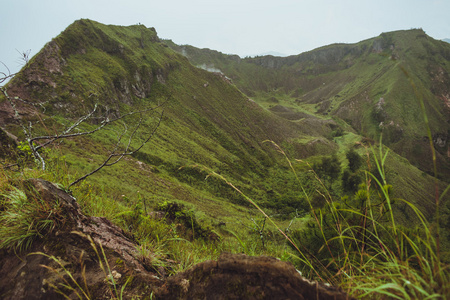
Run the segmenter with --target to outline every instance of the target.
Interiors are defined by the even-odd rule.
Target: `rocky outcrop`
[[[242,254],[235,254],[223,253],[217,261],[208,261],[197,265],[185,272],[172,277],[157,291],[156,295],[162,299],[283,299],[351,299],[348,295],[336,288],[310,281],[302,277],[292,264],[270,257],[253,257]]]
[[[135,296],[150,293],[153,287],[161,285],[163,281],[146,269],[150,268],[139,260],[136,242],[121,229],[105,218],[89,217],[82,214],[76,199],[50,182],[39,179],[32,179],[24,183],[26,193],[38,195],[44,201],[51,203],[59,203],[61,211],[56,231],[49,233],[43,240],[36,240],[28,251],[19,253],[13,250],[0,250],[0,298],[5,300],[10,299],[64,299],[64,296],[55,291],[55,287],[59,288],[62,293],[71,298],[75,297],[77,293],[90,295],[91,299],[110,299],[114,290],[108,280],[108,275],[99,267],[101,262],[104,266],[105,270],[113,276],[118,287],[124,286],[129,277],[133,278],[132,283],[128,283],[123,299],[130,299]],[[75,282],[71,280],[70,275],[82,287],[77,289]],[[62,284],[72,286],[74,290],[64,288]],[[100,244],[104,250],[104,255],[100,249]],[[105,265],[108,261],[109,269]]]
[[[12,96],[21,98],[34,103],[39,101],[35,96],[36,92],[43,90],[56,90],[57,88],[59,78],[64,74],[63,70],[67,63],[65,59],[61,55],[61,47],[53,40],[45,45],[38,55],[34,59],[32,63],[25,65],[21,72],[13,78],[8,86],[9,94]],[[58,97],[54,92],[51,97]],[[20,82],[20,84],[14,84],[12,83]]]

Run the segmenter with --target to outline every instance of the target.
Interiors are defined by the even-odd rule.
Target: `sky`
[[[242,57],[275,52],[286,55],[297,54],[334,43],[354,43],[377,36],[383,32],[416,28],[422,28],[427,34],[436,39],[450,38],[450,0],[278,0],[274,1],[264,0],[130,0],[123,1],[115,0],[0,0],[0,61],[8,67],[12,73],[17,72],[21,66],[20,53],[30,51],[30,57],[37,53],[47,42],[58,35],[68,26],[76,20],[86,18],[106,24],[123,25],[143,24],[148,27],[154,27],[160,38],[173,40],[176,44],[188,44],[201,48],[208,48],[229,54],[237,54]],[[6,72],[5,67],[0,65],[0,72]]]

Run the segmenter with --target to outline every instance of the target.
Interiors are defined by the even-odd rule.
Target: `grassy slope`
[[[399,60],[388,59],[390,52],[373,53],[371,49],[377,45],[382,48],[391,43],[390,36],[365,41],[355,45],[332,45],[295,57],[281,58],[263,57],[242,60],[235,56],[229,56],[210,50],[201,50],[188,46],[179,47],[167,41],[173,48],[186,54],[194,63],[221,67],[240,88],[251,91],[264,108],[274,108],[273,97],[280,104],[304,115],[291,121],[278,117],[250,100],[220,74],[207,72],[191,65],[186,59],[159,41],[155,31],[141,26],[108,26],[88,20],[79,20],[45,47],[9,85],[10,94],[18,94],[26,99],[50,99],[46,112],[62,111],[65,116],[83,113],[97,101],[107,107],[115,114],[146,107],[168,99],[162,124],[148,145],[134,157],[145,164],[141,165],[130,159],[125,167],[103,171],[89,180],[94,183],[100,183],[117,198],[123,194],[140,192],[153,202],[166,199],[176,199],[199,204],[199,209],[210,212],[211,217],[218,213],[217,205],[197,202],[196,195],[205,193],[206,198],[215,199],[211,203],[229,202],[245,204],[244,200],[222,181],[212,178],[205,180],[207,173],[192,165],[205,166],[228,177],[245,192],[268,207],[291,207],[283,212],[290,212],[307,204],[293,191],[289,191],[294,179],[271,146],[262,142],[270,139],[282,146],[291,158],[308,159],[311,163],[319,161],[322,156],[336,151],[341,154],[341,164],[345,167],[344,152],[363,138],[342,120],[335,118],[335,125],[329,125],[328,111],[346,119],[357,130],[371,137],[377,134],[376,126],[368,125],[373,123],[371,110],[374,100],[381,95],[387,99],[399,91],[400,80],[390,82],[394,75],[403,78],[398,66]],[[62,146],[72,173],[81,174],[91,169],[102,160],[108,144],[115,142],[116,134],[112,128],[79,142],[66,141]],[[417,179],[423,183],[419,189],[406,188],[398,189],[398,196],[423,204],[427,211],[432,211],[432,204],[424,203],[429,194],[426,182],[430,180],[422,176]],[[410,167],[395,168],[402,164],[396,158],[392,164],[394,182],[414,173]],[[332,128],[343,127],[353,138],[331,141]],[[152,127],[152,119],[147,119],[147,125]]]
[[[235,208],[235,203],[246,204],[242,197],[238,195],[222,181],[212,178],[204,179],[209,174],[192,165],[205,166],[229,178],[244,191],[260,202],[268,201],[266,190],[273,180],[268,174],[281,172],[277,163],[279,157],[270,145],[262,143],[268,139],[287,146],[300,138],[299,126],[273,115],[260,107],[221,77],[194,67],[182,56],[176,53],[159,41],[154,30],[139,26],[124,27],[103,25],[89,20],[79,20],[46,46],[8,86],[11,95],[17,94],[27,100],[47,99],[46,112],[51,114],[56,113],[70,119],[85,112],[97,102],[114,114],[145,108],[167,100],[163,120],[154,137],[134,158],[128,158],[123,165],[105,169],[88,179],[90,183],[101,185],[114,199],[121,199],[122,195],[135,198],[138,192],[152,203],[167,200],[177,200],[189,202],[213,218],[224,217],[235,220],[237,215],[247,215],[241,208]],[[114,126],[89,137],[77,140],[66,140],[53,151],[65,156],[70,179],[92,170],[101,161],[116,139],[119,128]],[[282,196],[285,186],[270,187]],[[50,64],[59,71],[52,73],[49,68],[41,69]],[[144,123],[150,127],[155,123],[150,117]]]
[[[427,134],[419,99],[423,98],[432,134],[448,136],[448,128],[449,111],[444,99],[448,96],[448,87],[443,83],[448,80],[449,68],[450,47],[446,44],[428,37],[421,29],[386,33],[374,38],[350,45],[339,44],[327,46],[295,56],[281,58],[269,56],[240,59],[235,56],[229,56],[207,49],[199,49],[189,46],[177,46],[168,41],[168,45],[183,53],[196,65],[201,65],[222,70],[242,90],[267,109],[280,104],[295,111],[336,116],[346,121],[362,135],[376,139],[384,131],[384,142],[401,155],[407,158],[416,166],[428,172],[432,171],[429,147],[423,139]],[[445,180],[450,172],[449,162],[446,156],[448,143],[443,147],[437,147],[440,178]],[[384,101],[381,107],[381,111],[377,110],[377,104],[382,97]]]

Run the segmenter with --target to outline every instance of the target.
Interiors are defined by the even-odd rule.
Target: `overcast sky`
[[[126,25],[141,23],[148,27],[155,27],[159,37],[172,40],[178,44],[188,44],[202,48],[209,48],[223,52],[242,56],[255,55],[273,51],[287,55],[300,53],[322,46],[334,43],[353,43],[376,36],[383,32],[405,29],[422,28],[429,35],[437,39],[450,38],[450,0],[442,0],[278,0],[274,1],[260,0],[108,0],[0,0],[0,32],[1,36],[0,61],[4,63],[15,73],[20,67],[19,52],[31,49],[31,55],[35,54],[49,41],[77,19],[88,18],[105,24]]]

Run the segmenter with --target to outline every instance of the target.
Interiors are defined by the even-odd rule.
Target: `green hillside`
[[[291,203],[299,202],[284,210],[289,214],[306,204],[284,195],[286,188],[282,185],[272,187],[272,173],[280,173],[287,168],[279,164],[280,156],[266,140],[294,149],[297,154],[310,147],[297,142],[304,136],[299,125],[274,115],[262,108],[243,94],[223,77],[194,67],[182,56],[174,52],[159,40],[154,30],[140,26],[108,26],[87,20],[80,20],[71,25],[60,35],[47,44],[8,85],[8,93],[31,102],[42,102],[45,98],[45,114],[59,116],[54,122],[66,123],[86,114],[96,103],[111,117],[122,115],[131,111],[142,110],[163,102],[164,115],[160,126],[155,135],[143,149],[134,155],[134,160],[125,162],[127,166],[110,169],[88,179],[94,183],[99,183],[113,193],[119,195],[139,191],[154,202],[165,200],[180,200],[198,204],[198,198],[211,198],[215,200],[201,205],[200,210],[209,211],[210,215],[222,214],[234,218],[226,209],[218,212],[214,201],[242,204],[246,202],[223,182],[212,178],[205,180],[208,173],[201,170],[204,166],[227,177],[261,203],[278,202],[281,198]],[[115,141],[117,126],[78,141],[66,140],[58,146],[68,160],[70,177],[74,178],[95,168],[105,156]],[[322,139],[323,149],[322,154],[330,153],[325,147],[336,148],[330,140]],[[8,130],[21,136],[21,130],[13,124],[4,124]],[[268,189],[275,190],[280,199],[273,199],[266,194]],[[144,120],[146,126],[154,127],[155,117]],[[292,185],[293,176],[288,174],[285,185]],[[147,173],[137,167],[137,161],[143,162]],[[331,132],[332,128],[326,124],[320,132]],[[37,132],[44,132],[45,128],[36,127]],[[154,181],[168,182],[157,186]],[[30,118],[38,118],[30,113]],[[166,188],[173,185],[177,188]]]
[[[154,253],[153,268],[172,274],[182,271],[201,261],[217,258],[222,251],[255,255],[269,255],[293,262],[308,277],[342,286],[358,298],[371,289],[373,282],[392,282],[409,272],[419,288],[401,287],[412,297],[424,289],[423,282],[432,281],[426,291],[444,294],[448,289],[448,274],[440,262],[450,261],[448,233],[450,210],[448,186],[449,164],[449,96],[450,45],[432,39],[419,30],[392,32],[352,45],[332,45],[294,56],[241,58],[206,49],[178,45],[159,39],[154,28],[106,25],[84,19],[75,22],[46,45],[2,90],[0,97],[0,158],[3,165],[0,188],[0,251],[24,250],[22,244],[9,244],[14,210],[25,181],[30,178],[43,178],[56,182],[75,196],[85,214],[108,218],[135,238],[141,250]],[[106,166],[76,185],[69,185],[77,178],[94,170],[108,159],[112,160],[123,158],[118,164]],[[34,148],[52,140],[35,158],[26,140],[32,136],[50,136],[33,142]],[[27,241],[45,241],[46,234],[57,234],[44,226]],[[75,137],[57,136],[85,117],[71,132]],[[433,176],[433,157],[431,149],[435,150],[437,176]],[[395,273],[387,280],[381,272],[386,268]],[[44,212],[39,217],[53,221],[53,213]],[[365,276],[366,271],[373,275],[376,279]],[[76,136],[85,130],[91,134]],[[32,220],[29,229],[39,223]],[[430,269],[417,269],[427,264]],[[424,274],[431,277],[421,281]]]
[[[234,86],[223,74],[206,71],[192,66],[184,56],[176,53],[157,37],[155,30],[141,25],[125,27],[105,25],[87,20],[80,20],[71,25],[60,35],[47,44],[8,85],[8,92],[27,101],[41,102],[45,99],[45,114],[72,119],[85,114],[97,104],[110,116],[119,116],[131,111],[144,109],[164,102],[164,116],[160,126],[146,147],[133,156],[153,170],[148,178],[132,179],[128,185],[117,187],[117,183],[135,177],[134,168],[128,167],[113,176],[114,170],[108,170],[104,175],[93,176],[90,180],[104,184],[116,194],[123,194],[124,187],[130,192],[141,190],[151,199],[159,199],[154,189],[164,198],[193,201],[185,192],[177,192],[151,186],[149,178],[162,178],[182,184],[189,193],[212,193],[208,196],[222,201],[242,204],[246,202],[222,181],[204,180],[207,175],[197,166],[203,166],[223,175],[264,206],[282,211],[286,218],[297,209],[307,209],[307,203],[295,192],[285,187],[295,186],[293,175],[288,172],[282,158],[267,141],[272,141],[281,146],[291,159],[307,159],[313,163],[334,152],[342,154],[365,136],[375,138],[380,129],[373,120],[373,101],[367,102],[370,92],[361,100],[361,87],[372,81],[377,84],[391,73],[403,76],[397,62],[365,49],[373,44],[386,46],[377,39],[354,45],[329,46],[295,57],[280,58],[266,57],[241,60],[234,56],[229,57],[213,51],[184,47],[197,54],[198,62],[212,60],[221,66],[228,60],[230,68],[235,68],[243,80],[233,78]],[[74,174],[86,173],[104,158],[108,148],[100,147],[97,143],[113,145],[116,133],[112,129],[93,136],[82,142],[64,141],[61,146]],[[406,112],[400,132],[406,137],[393,144],[390,132],[386,132],[384,139],[395,148],[396,144],[412,142],[407,136],[427,136],[422,122],[415,122],[410,130]],[[407,189],[398,190],[398,195],[425,206],[429,205],[417,200],[426,198],[433,192],[424,188],[412,193]],[[339,138],[345,131],[362,134],[353,138]],[[155,126],[156,117],[145,119],[147,127]],[[307,76],[292,76],[293,69],[302,70]],[[358,81],[349,81],[348,76],[359,71]],[[249,98],[235,87],[250,91],[255,97]],[[387,89],[382,96],[398,93],[398,89],[392,88],[392,92]],[[383,103],[381,116],[391,112]],[[425,141],[419,152],[428,154]],[[344,65],[344,61],[357,60],[352,66]],[[305,64],[319,64],[308,71]],[[430,116],[432,127],[437,119]],[[399,176],[412,173],[406,169]],[[282,59],[286,65],[279,64],[276,59]],[[261,102],[262,107],[254,102],[253,98]],[[422,158],[430,167],[433,163]],[[13,125],[11,130],[21,134]],[[290,83],[282,78],[292,78]],[[420,118],[420,108],[415,108]],[[342,156],[340,163],[346,165]],[[263,81],[267,86],[258,86]],[[90,164],[94,152],[96,157]]]
[[[361,135],[377,140],[382,131],[384,143],[401,155],[405,157],[414,165],[432,174],[431,154],[426,139],[428,129],[424,125],[424,111],[427,116],[437,154],[440,178],[445,180],[450,174],[448,152],[449,128],[449,91],[448,86],[450,46],[444,42],[432,39],[421,30],[413,30],[384,33],[377,37],[354,44],[336,44],[323,47],[294,56],[284,57],[267,56],[241,59],[236,56],[231,56],[207,49],[197,49],[191,46],[178,46],[167,40],[167,44],[187,57],[193,64],[207,68],[220,70],[227,76],[244,92],[265,107],[280,112],[279,105],[296,112],[299,120],[306,113],[340,118],[346,122]],[[420,108],[422,100],[425,111]]]

